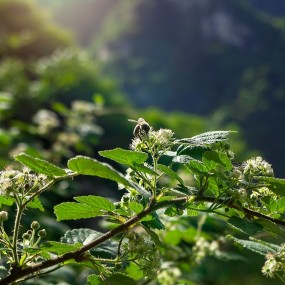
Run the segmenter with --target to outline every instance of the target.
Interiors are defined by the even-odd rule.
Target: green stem
[[[12,248],[14,263],[16,267],[19,265],[19,259],[17,245],[19,231],[20,225],[21,217],[25,208],[21,203],[19,204],[17,204],[17,209],[16,214],[14,227],[13,232],[12,244]]]
[[[152,184],[153,190],[153,200],[156,201],[157,195],[156,191],[157,189],[157,178],[155,175],[153,178],[153,186]],[[151,157],[153,158],[153,163],[154,171],[157,172],[157,164],[158,160],[155,156]]]

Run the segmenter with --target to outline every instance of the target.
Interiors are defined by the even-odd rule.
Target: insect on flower
[[[135,137],[141,137],[143,135],[148,134],[149,130],[150,132],[150,127],[148,123],[142,118],[139,118],[137,121],[129,119],[128,121],[136,123],[136,125],[134,129],[133,133]]]

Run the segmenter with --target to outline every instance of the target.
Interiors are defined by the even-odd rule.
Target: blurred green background
[[[0,168],[13,163],[13,155],[22,151],[64,165],[67,159],[76,154],[84,154],[97,157],[97,150],[119,147],[127,148],[132,138],[133,125],[126,120],[143,117],[155,128],[172,128],[176,137],[187,137],[206,131],[221,129],[237,130],[238,134],[231,138],[237,162],[259,153],[274,167],[276,176],[285,177],[285,167],[283,162],[285,135],[283,128],[285,117],[285,17],[285,0],[36,0],[0,0]],[[280,283],[263,278],[259,270],[263,260],[251,256],[251,262],[230,262],[225,271],[225,263],[209,260],[194,273],[197,284],[271,284]],[[93,181],[81,179],[75,187],[65,183],[58,184],[58,191],[48,194],[43,202],[50,211],[50,218],[42,216],[44,224],[56,226],[52,212],[54,204],[78,194],[79,188],[81,193],[98,194],[118,198],[121,194],[114,190],[114,185],[98,180]],[[87,226],[95,226],[92,220]],[[62,228],[54,237],[61,234]]]

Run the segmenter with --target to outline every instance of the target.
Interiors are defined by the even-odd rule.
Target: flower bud
[[[3,222],[8,220],[8,212],[4,211],[1,211],[0,214],[0,222]]]
[[[38,230],[40,226],[38,222],[37,221],[33,221],[31,225],[31,228],[34,230]]]
[[[42,238],[46,237],[47,234],[45,229],[43,229],[38,232],[38,236]]]
[[[25,232],[22,236],[23,239],[25,240],[29,240],[31,238],[30,234],[26,233]]]

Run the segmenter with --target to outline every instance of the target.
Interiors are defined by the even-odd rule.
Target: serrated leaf
[[[158,169],[163,172],[170,177],[180,182],[181,185],[185,184],[184,183],[182,179],[181,179],[177,173],[170,168],[164,165],[160,164],[158,164]]]
[[[281,196],[285,196],[285,179],[282,179],[273,177],[255,176],[256,179],[261,182],[265,182],[270,190],[276,194]]]
[[[104,157],[108,158],[117,162],[124,165],[131,166],[135,164],[141,164],[147,160],[148,156],[146,153],[142,152],[127,150],[119,148],[115,148],[117,149],[103,151],[99,151],[99,154]]]
[[[285,197],[282,197],[276,200],[274,199],[271,199],[269,205],[271,214],[272,213],[278,213],[283,214],[285,211]]]
[[[184,164],[189,163],[192,159],[190,156],[186,155],[180,155],[175,157],[174,157],[172,161],[176,163]]]
[[[84,204],[73,202],[66,202],[55,206],[54,209],[54,213],[56,214],[57,218],[58,221],[65,220],[75,220],[85,218],[93,218],[98,216],[101,214],[101,210],[95,209],[91,206]]]
[[[103,235],[99,232],[91,229],[85,228],[81,228],[83,229],[75,229],[67,231],[63,237],[61,238],[61,242],[69,244],[73,244],[80,243],[84,245],[88,244],[92,242]],[[102,258],[115,258],[117,254],[117,250],[118,246],[116,242],[109,240],[92,249],[91,250],[92,255]]]
[[[198,204],[189,202],[189,203],[186,204],[187,215],[190,216],[198,216],[202,211],[207,209],[208,207],[208,206],[202,203],[200,203]]]
[[[87,284],[90,285],[101,285],[103,284],[99,276],[92,274],[93,275],[89,275],[87,279]]]
[[[278,251],[276,245],[267,243],[265,244],[259,242],[246,240],[239,239],[229,235],[227,238],[232,240],[236,243],[239,244],[245,248],[264,256],[268,254],[269,253],[275,253]]]
[[[146,173],[154,176],[158,176],[159,174],[152,169],[142,164],[138,164],[134,163],[134,164],[131,168],[137,171]]]
[[[177,154],[180,155],[187,155],[196,160],[201,160],[204,152],[210,148],[206,146],[202,146],[186,145],[186,146],[182,144],[180,150],[178,151],[177,149]]]
[[[152,215],[153,219],[149,221],[143,221],[142,224],[147,227],[152,229],[156,229],[161,230],[165,229],[164,225],[163,224],[159,218],[156,212],[154,212],[150,215]]]
[[[37,196],[36,198],[35,198],[27,204],[27,207],[34,208],[34,209],[38,209],[43,212],[44,210],[44,208],[41,202]]]
[[[136,202],[132,201],[134,202],[130,202],[128,205],[128,208],[133,212],[137,214],[141,212],[141,210],[142,212],[144,208],[143,205],[139,204],[141,203]]]
[[[165,156],[173,157],[177,156],[177,152],[173,151],[167,151],[162,154]]]
[[[69,160],[68,163],[68,168],[77,173],[85,175],[97,176],[103,178],[109,179],[117,182],[122,184],[126,186],[133,187],[130,183],[124,176],[114,169],[109,165],[105,163],[103,163],[91,158],[82,156],[76,156],[76,157]]]
[[[33,157],[29,155],[24,153],[21,153],[15,156],[15,160],[19,161],[20,162],[24,165],[26,166],[34,172],[46,175],[50,177],[61,177],[66,176],[66,174],[65,170],[60,168],[53,164],[45,160]]]
[[[61,239],[61,242],[69,244],[73,244],[78,243],[85,244],[86,240],[87,239],[88,239],[90,235],[97,236],[95,237],[99,237],[103,234],[99,232],[91,229],[85,228],[80,228],[82,229],[78,229],[68,230]]]
[[[113,211],[115,208],[114,204],[107,199],[103,197],[99,196],[90,195],[86,196],[82,196],[74,197],[74,201],[75,200],[83,204],[91,206],[94,210],[96,209],[98,210]]]
[[[136,283],[133,279],[128,276],[122,274],[116,273],[118,274],[114,274],[107,278],[106,279],[106,284],[111,285],[136,285]]]
[[[41,245],[40,248],[41,251],[44,251],[57,254],[60,255],[67,253],[71,251],[79,249],[79,248],[83,245],[79,243],[71,244],[62,243],[60,242],[50,241]]]
[[[232,168],[232,164],[230,160],[227,156],[227,155],[223,153],[219,153],[214,151],[208,151],[204,152],[202,160],[205,165],[206,165],[208,169],[215,169],[217,165],[221,165],[226,169],[224,170],[229,170]]]
[[[263,228],[263,226],[257,223],[240,218],[236,216],[232,216],[232,217],[228,219],[228,223],[234,227],[235,228],[243,232],[244,233],[249,235],[253,235],[257,234],[261,232]]]
[[[0,207],[1,205],[5,205],[9,206],[13,205],[13,204],[15,200],[14,198],[6,196],[0,196]]]
[[[212,131],[204,133],[203,133],[190,138],[186,138],[173,141],[176,143],[187,143],[195,145],[202,146],[206,144],[211,144],[228,140],[228,137],[230,133],[233,133],[233,131]]]
[[[126,269],[125,270],[125,271],[128,275],[129,276],[135,280],[137,280],[137,281],[143,278],[144,278],[144,274],[140,267],[136,264],[134,262],[130,262],[130,263]]]
[[[206,166],[203,162],[196,160],[192,160],[186,165],[189,170],[195,173],[200,174],[204,174],[209,172],[208,168]]]

